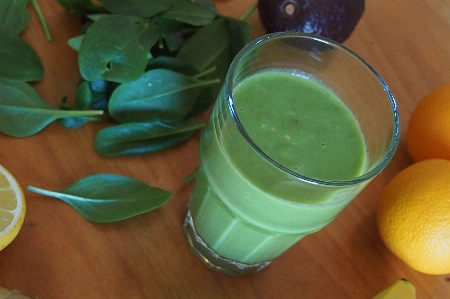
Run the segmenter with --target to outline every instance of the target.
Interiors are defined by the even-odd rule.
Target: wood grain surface
[[[102,172],[125,175],[174,192],[170,202],[158,210],[127,220],[110,224],[94,224],[85,220],[67,205],[57,200],[25,191],[27,210],[25,222],[17,238],[0,253],[0,286],[10,289],[17,289],[29,297],[42,299],[157,298],[353,298],[370,298],[397,279],[405,277],[414,283],[419,299],[450,299],[450,275],[432,276],[414,271],[388,251],[379,238],[375,223],[376,206],[384,186],[397,173],[411,163],[405,149],[404,132],[411,112],[422,97],[433,89],[450,81],[450,0],[367,0],[364,15],[350,39],[344,44],[364,58],[377,70],[389,85],[398,103],[402,127],[402,136],[398,150],[392,162],[327,228],[302,240],[260,273],[239,277],[231,277],[208,270],[189,250],[182,227],[192,186],[183,184],[183,180],[197,165],[198,135],[176,147],[158,154],[116,158],[105,158],[98,155],[93,148],[93,138],[103,124],[89,124],[75,130],[67,130],[55,122],[37,135],[26,138],[13,138],[0,133],[0,163],[14,175],[24,189],[29,185],[50,189],[60,189],[85,176]],[[65,95],[72,101],[79,76],[76,53],[67,46],[67,39],[80,33],[79,18],[68,14],[53,0],[38,0],[55,40],[47,42],[35,15],[31,13],[31,23],[23,36],[38,52],[45,66],[46,78],[35,86],[47,102],[56,107]],[[248,9],[255,0],[215,1],[221,14],[238,17]],[[257,12],[249,17],[255,37],[264,34]]]

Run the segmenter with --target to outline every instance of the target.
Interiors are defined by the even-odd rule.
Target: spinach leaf
[[[127,83],[123,83],[114,90],[109,101],[108,110],[113,119],[121,123],[130,122],[139,122],[150,121],[156,119],[181,118],[190,113],[203,87],[220,82],[217,80],[210,80],[204,81],[165,69],[153,69],[148,71],[137,80]]]
[[[78,109],[87,109],[93,106],[94,100],[94,94],[91,88],[91,82],[87,81],[82,81],[78,86],[76,91],[76,95],[75,106]],[[92,81],[95,82],[100,82],[98,81]],[[104,81],[99,81],[102,82],[106,82]]]
[[[33,87],[27,83],[21,82],[0,81],[0,131],[11,136],[18,137],[25,137],[30,136],[40,131],[49,124],[57,119],[67,117],[77,117],[102,115],[104,111],[65,111],[53,108],[44,101]]]
[[[83,117],[79,116],[81,117],[69,117],[58,119],[59,123],[66,128],[72,129],[76,129],[80,127],[88,122],[97,122],[101,120],[97,117]],[[71,110],[69,109],[63,109],[62,107],[62,110]]]
[[[81,80],[81,81],[77,88],[76,93],[76,102],[75,106],[79,107],[83,106],[85,110],[89,108],[93,109],[108,110],[108,105],[109,99],[114,89],[120,84],[104,80],[100,80],[90,81]]]
[[[125,219],[151,211],[160,207],[166,203],[172,196],[171,192],[156,188],[131,178],[112,174],[96,174],[82,179],[60,191],[52,191],[39,188],[32,186],[28,186],[28,190],[44,195],[56,198],[61,200],[68,204],[86,219],[93,222],[112,222]]]
[[[63,126],[67,128],[74,129],[78,128],[88,122],[95,121],[95,122],[103,120],[97,116],[77,116],[75,117],[66,117],[57,119],[58,122]],[[86,97],[84,102],[78,99],[75,103],[75,110],[85,110],[91,108],[91,100]],[[74,109],[70,107],[67,103],[67,97],[62,99],[60,107],[61,110],[73,111]]]
[[[69,39],[68,41],[68,45],[73,49],[78,52],[81,46],[82,41],[84,37],[84,34]]]
[[[107,81],[99,80],[97,81],[81,81],[77,88],[75,101],[73,109],[67,104],[67,98],[63,98],[60,107],[61,110],[85,110],[94,109],[107,111],[107,102],[111,93],[110,90],[116,84]],[[67,117],[58,119],[58,122],[67,128],[75,129],[90,121],[102,121],[106,119],[95,116],[80,116],[78,117]]]
[[[207,67],[218,57],[221,52],[225,50],[229,43],[228,32],[223,18],[220,18],[203,27],[188,40],[180,49],[175,57],[195,67],[200,71],[205,69]],[[201,47],[198,45],[204,45]]]
[[[25,82],[42,80],[44,76],[44,70],[40,59],[36,53],[27,42],[18,36],[0,35],[0,80],[18,81]]]
[[[99,11],[102,6],[100,1],[86,0],[57,0],[58,3],[66,10],[72,14],[82,15],[83,14],[93,13]]]
[[[251,27],[248,22],[223,16],[221,16],[201,29],[185,43],[178,53],[176,58],[201,70],[202,70],[214,64],[216,71],[209,76],[204,78],[224,78],[233,59],[236,55],[251,39]],[[215,100],[220,90],[220,85],[212,86],[203,90],[191,112],[188,116],[191,117],[197,116],[207,110]],[[200,50],[198,44],[205,45]]]
[[[145,18],[149,18],[166,11],[171,7],[171,0],[130,0],[126,1],[108,0],[103,0],[102,2],[106,10],[114,14],[121,14],[126,15],[139,16]]]
[[[157,121],[137,123],[130,123],[112,126],[99,131],[95,139],[94,145],[96,149],[101,155],[109,157],[123,155],[131,155],[157,152],[176,145],[189,139],[194,132],[204,127],[204,123],[199,123],[189,120],[167,122]]]
[[[251,28],[249,23],[243,21],[221,16],[209,24],[203,27],[185,43],[176,56],[179,59],[195,67],[199,70],[203,70],[215,62],[220,55],[225,52],[227,56],[225,64],[229,65],[234,57],[242,47],[246,45],[251,39]],[[198,45],[204,45],[200,48]]]
[[[195,68],[181,60],[174,57],[166,56],[160,56],[150,59],[147,65],[147,71],[155,69],[164,69],[179,73],[188,76],[193,76],[191,77],[197,76],[198,72]]]
[[[29,0],[0,0],[0,35],[11,35],[18,36],[27,26],[29,22],[29,16],[28,12],[27,7]]]
[[[179,49],[185,41],[185,25],[181,22],[168,19],[160,19],[158,23],[162,38],[165,42],[168,50],[171,55]],[[158,50],[161,50],[161,47],[158,47]]]
[[[84,79],[89,80],[106,80],[116,82],[127,82],[135,80],[141,76],[145,69],[148,60],[148,56],[150,48],[157,43],[160,37],[159,31],[156,25],[148,20],[139,17],[119,15],[104,15],[91,25],[85,34],[80,46],[79,53],[79,65],[81,73]]]
[[[230,64],[233,59],[242,48],[251,41],[252,37],[251,36],[251,25],[246,21],[225,16],[222,16],[227,28],[229,40],[229,46],[230,56],[229,58]],[[228,67],[225,69],[228,70]]]
[[[208,0],[173,0],[171,8],[160,17],[175,20],[188,24],[196,26],[202,26],[207,24],[211,22],[217,15],[217,11],[212,1]]]

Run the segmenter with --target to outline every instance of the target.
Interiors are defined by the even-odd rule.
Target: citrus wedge
[[[0,165],[0,250],[1,250],[11,243],[18,234],[24,221],[26,208],[24,196],[20,187],[16,180],[5,168]]]
[[[371,299],[415,299],[416,295],[415,288],[412,283],[407,280],[403,279],[399,279],[392,284],[380,293]]]

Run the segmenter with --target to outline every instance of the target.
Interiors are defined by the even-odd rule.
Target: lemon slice
[[[371,299],[415,299],[416,297],[416,293],[415,288],[413,284],[407,280],[403,279],[399,279],[392,284],[390,286],[374,297]]]
[[[22,190],[14,177],[4,168],[0,164],[0,250],[1,250],[11,243],[18,234],[24,221],[26,209],[25,199]]]

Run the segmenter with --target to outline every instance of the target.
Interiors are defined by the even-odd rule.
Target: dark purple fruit
[[[286,31],[295,31],[320,35],[340,43],[349,38],[361,17],[364,11],[365,0],[258,0],[258,8],[261,21],[263,26],[267,33]]]

